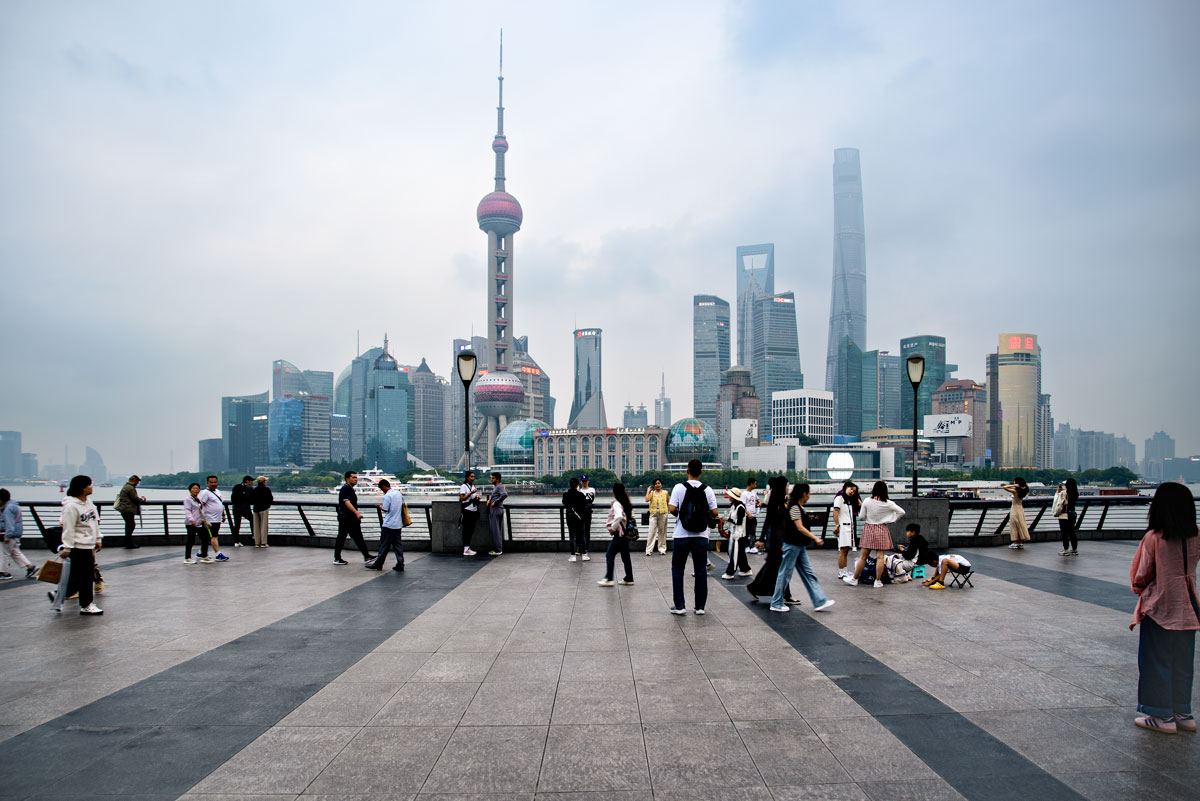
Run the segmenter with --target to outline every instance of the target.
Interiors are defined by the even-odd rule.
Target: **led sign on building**
[[[965,414],[944,414],[940,415],[924,415],[924,435],[931,438],[944,437],[972,437],[972,416]]]

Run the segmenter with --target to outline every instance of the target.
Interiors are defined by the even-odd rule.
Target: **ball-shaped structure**
[[[534,460],[534,440],[539,431],[547,430],[551,427],[541,420],[525,418],[512,422],[500,432],[495,443],[494,460],[497,465],[532,465]]]
[[[497,136],[494,140],[492,146],[493,151],[497,153],[503,153],[507,152],[509,146],[505,137],[503,136]]]
[[[491,372],[478,379],[475,383],[473,393],[477,408],[482,415],[492,417],[515,417],[519,415],[524,403],[524,388],[519,379],[507,372]]]
[[[477,218],[479,226],[482,230],[489,232],[493,231],[502,236],[511,235],[520,229],[523,218],[523,211],[517,199],[509,193],[501,191],[496,191],[484,196],[477,208]]]
[[[686,462],[694,458],[706,462],[715,462],[717,458],[718,444],[716,433],[713,427],[695,418],[684,418],[672,424],[668,433],[665,446],[667,461],[675,463]]]

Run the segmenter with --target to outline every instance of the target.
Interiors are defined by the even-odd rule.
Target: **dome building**
[[[690,459],[699,459],[704,465],[705,469],[720,469],[720,465],[717,461],[718,455],[718,441],[716,433],[712,426],[695,418],[686,418],[671,424],[666,440],[666,453],[667,463],[664,467],[669,470],[683,470]]]
[[[534,441],[540,435],[544,436],[550,428],[544,421],[526,418],[512,422],[501,431],[496,442],[493,468],[499,470],[507,477],[534,477]]]

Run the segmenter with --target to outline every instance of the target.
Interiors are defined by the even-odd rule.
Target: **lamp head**
[[[915,389],[922,381],[925,367],[925,357],[917,355],[907,358],[907,372],[910,382]]]
[[[478,364],[477,355],[471,349],[467,349],[460,352],[457,357],[457,367],[460,379],[464,385],[469,385],[475,376]]]

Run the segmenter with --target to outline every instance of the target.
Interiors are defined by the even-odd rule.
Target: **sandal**
[[[1135,718],[1134,722],[1136,726],[1146,729],[1166,734],[1174,734],[1178,731],[1173,717],[1165,718],[1161,718],[1147,715],[1141,717]]]

